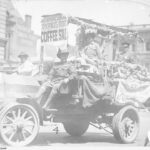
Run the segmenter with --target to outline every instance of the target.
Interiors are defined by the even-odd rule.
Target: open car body
[[[129,143],[133,142],[136,138],[138,134],[139,124],[139,120],[138,116],[137,111],[133,104],[122,104],[118,105],[110,103],[112,99],[99,99],[98,101],[92,102],[93,104],[89,107],[85,108],[81,105],[70,105],[70,101],[78,98],[71,94],[72,93],[68,83],[68,85],[62,87],[57,96],[54,107],[48,110],[45,110],[36,102],[37,101],[27,97],[28,94],[33,95],[38,91],[39,85],[37,81],[31,77],[1,74],[1,82],[0,86],[2,91],[5,92],[1,96],[1,108],[0,123],[1,125],[0,130],[2,139],[8,144],[14,146],[18,145],[23,146],[30,144],[36,137],[39,131],[40,124],[42,126],[44,121],[50,121],[62,123],[67,133],[73,136],[80,136],[85,133],[88,128],[89,124],[94,125],[96,124],[99,125],[102,123],[109,124],[112,130],[112,134],[114,134],[115,138],[121,142],[125,143]],[[130,128],[126,131],[133,130],[125,136],[120,129],[122,127],[122,123],[124,127]]]

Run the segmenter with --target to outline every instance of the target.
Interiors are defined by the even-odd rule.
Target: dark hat
[[[61,51],[60,47],[57,53],[57,56],[58,58],[65,57],[67,58],[69,54],[69,52],[62,50]]]
[[[96,34],[94,33],[87,33],[86,36],[87,39],[94,39],[96,36]]]
[[[22,52],[18,55],[19,59],[21,57],[28,57],[28,54],[27,54],[23,52]]]

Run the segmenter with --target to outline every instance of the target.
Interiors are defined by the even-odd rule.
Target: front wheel
[[[70,121],[63,123],[65,131],[70,135],[73,136],[82,136],[87,130],[89,126],[89,122],[85,120],[86,121],[82,120],[75,120],[77,121],[73,120],[71,121]]]
[[[139,132],[139,118],[137,110],[132,106],[127,106],[123,108],[114,116],[112,124],[114,136],[116,139],[122,143],[133,143],[136,139]]]
[[[5,143],[9,144],[7,145],[18,146],[24,146],[30,144],[36,137],[39,131],[39,118],[37,113],[33,107],[29,105],[23,104],[15,104],[10,107],[4,110],[2,113],[0,122],[1,126],[0,128],[1,136]]]

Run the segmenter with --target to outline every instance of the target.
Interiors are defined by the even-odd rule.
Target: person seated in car
[[[32,75],[32,71],[35,69],[35,65],[33,65],[31,61],[29,59],[29,55],[23,52],[21,52],[18,56],[20,59],[20,64],[17,69],[16,68],[14,72],[18,73],[20,75]]]
[[[56,96],[60,89],[60,87],[62,84],[66,84],[70,81],[69,80],[73,79],[75,74],[75,70],[72,65],[68,64],[67,62],[68,54],[70,53],[66,52],[63,52],[60,48],[56,56],[61,60],[59,62],[55,63],[53,63],[53,66],[49,73],[48,79],[42,85],[40,89],[36,95],[35,95],[34,99],[38,99],[39,104],[42,97],[47,91],[49,94],[49,96],[47,100],[43,106],[44,109],[48,109],[53,98]]]
[[[133,71],[134,73],[134,78],[138,79],[138,80],[146,82],[150,82],[150,75],[146,68],[143,66],[138,65]]]
[[[98,74],[100,74],[100,71],[98,67],[99,65],[99,63],[102,58],[101,49],[100,47],[94,40],[96,36],[95,33],[87,33],[86,38],[87,36],[86,40],[87,38],[87,44],[83,49],[78,52],[80,53],[79,56],[80,54],[81,64],[82,64],[89,67],[88,71],[91,73]]]
[[[134,57],[130,49],[130,44],[128,43],[122,43],[120,47],[119,51],[116,57],[116,61],[125,62],[130,63],[134,63],[135,59],[134,61]]]
[[[97,61],[101,59],[100,47],[99,46],[94,40],[95,38],[95,34],[90,33],[88,34],[87,35],[87,45],[83,48],[83,52],[82,54],[84,57],[87,63],[94,65],[96,65]]]

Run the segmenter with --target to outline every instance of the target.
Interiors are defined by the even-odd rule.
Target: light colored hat
[[[129,43],[122,43],[122,47],[127,48],[129,47]]]
[[[24,53],[26,52],[22,52],[18,55],[19,59],[21,57],[29,57],[28,54]]]

